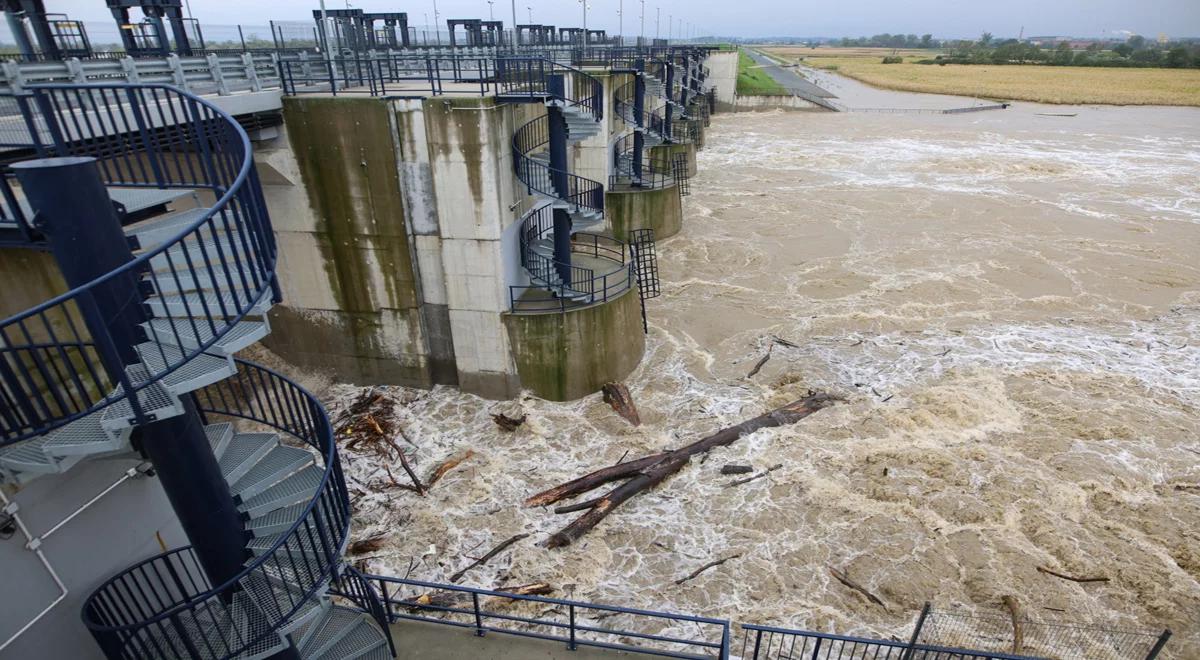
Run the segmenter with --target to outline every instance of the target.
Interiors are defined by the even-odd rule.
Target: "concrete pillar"
[[[23,22],[20,16],[14,12],[5,12],[7,22],[10,30],[16,42],[21,55],[27,57],[32,58],[36,53],[34,47],[29,39]]]

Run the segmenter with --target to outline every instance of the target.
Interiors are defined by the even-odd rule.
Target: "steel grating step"
[[[288,622],[281,627],[286,631],[303,624],[305,618],[314,614],[314,610],[319,610],[321,606],[319,599],[306,596],[306,589],[266,573],[260,567],[238,581],[247,596],[267,618],[276,622],[281,622],[284,616],[296,608],[296,614],[289,618]]]
[[[253,468],[244,476],[236,481],[230,488],[237,501],[248,500],[259,494],[308,465],[314,464],[314,456],[305,449],[280,445],[273,448],[255,464]]]
[[[383,634],[374,623],[366,614],[359,614],[356,621],[346,626],[343,632],[333,641],[321,649],[315,650],[310,657],[321,660],[355,660],[364,656],[374,650],[386,645],[386,639]]]
[[[194,323],[187,319],[159,318],[141,324],[150,339],[164,343],[189,349],[196,349],[213,339],[214,333],[208,320],[198,319]],[[271,331],[265,318],[261,321],[244,319],[231,327],[224,330],[224,334],[206,350],[211,353],[223,356],[229,356],[259,341]],[[224,321],[216,320],[218,327],[225,326]]]
[[[127,446],[130,430],[126,429],[111,433],[102,426],[103,411],[97,411],[46,434],[43,449],[48,456],[68,456],[77,455],[82,456],[117,451]]]
[[[218,423],[205,425],[205,432],[212,452],[219,461],[226,451],[234,436],[233,424],[229,423]]]
[[[160,383],[176,396],[186,394],[223,380],[237,373],[237,367],[231,358],[202,353],[189,358],[179,347],[151,342],[147,342],[134,347],[142,362],[152,373],[161,373],[174,366],[174,370],[162,377]]]
[[[142,412],[149,421],[155,421],[183,414],[183,407],[177,396],[161,383],[157,381],[138,390],[135,395]],[[129,396],[122,396],[124,388],[118,387],[115,393],[120,399],[102,410],[101,425],[109,432],[117,432],[131,427],[137,424]],[[148,381],[148,373],[145,366],[139,364],[125,368],[130,380],[134,385]]]
[[[294,647],[298,649],[302,647],[305,639],[320,628],[328,615],[328,610],[332,607],[332,603],[327,599],[321,599],[317,602],[317,606],[312,612],[312,616],[305,617],[294,625],[289,635]]]
[[[51,474],[65,472],[83,459],[84,455],[74,455],[58,457],[48,455],[44,448],[47,438],[43,436],[22,442],[0,450],[0,468],[13,474],[19,481],[30,480],[34,475]]]
[[[199,220],[212,209],[202,207],[197,207],[141,222],[125,228],[126,235],[137,240],[136,249],[147,249],[161,244],[174,237]],[[223,231],[223,223],[218,220],[213,223],[217,231]]]
[[[323,475],[323,470],[315,465],[310,465],[269,488],[265,491],[239,504],[237,508],[252,518],[261,516],[275,509],[309,501],[315,496]]]
[[[228,484],[232,484],[249,472],[259,460],[278,444],[278,436],[273,433],[237,433],[232,438],[225,453],[220,457],[219,462],[222,474]]]
[[[235,290],[239,292],[258,291],[267,287],[265,283],[259,284],[247,273],[245,279],[235,271],[231,271],[227,276],[221,267],[213,268],[201,264],[196,268],[194,273],[185,269],[175,273],[149,273],[143,280],[149,288],[150,295],[159,294],[183,293],[195,291]],[[246,294],[242,293],[244,299]]]
[[[300,649],[302,657],[313,660],[321,658],[323,654],[331,649],[356,626],[364,615],[359,611],[341,606],[334,606],[329,609],[324,618],[305,639]]]
[[[216,292],[210,291],[155,295],[146,299],[145,304],[156,317],[176,317],[180,318],[201,317],[234,317],[249,304],[249,297],[245,291],[229,291]],[[272,305],[269,294],[264,296],[248,308],[247,313],[253,315],[263,315]]]
[[[245,525],[245,529],[255,538],[277,534],[287,531],[304,512],[307,507],[307,501],[276,509],[264,515],[248,520]]]
[[[149,259],[150,268],[155,271],[184,270],[208,265],[217,268],[228,267],[232,269],[238,263],[251,261],[255,245],[247,239],[240,237],[198,235],[194,234]]]

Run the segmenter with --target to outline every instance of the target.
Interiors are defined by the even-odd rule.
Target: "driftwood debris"
[[[387,539],[386,534],[364,539],[351,543],[348,548],[348,554],[353,555],[364,554],[377,551],[383,547]]]
[[[466,450],[466,451],[451,458],[441,463],[435,467],[427,478],[424,485],[426,489],[430,488],[450,471],[476,454],[473,450]]]
[[[695,578],[704,572],[710,569],[721,565],[731,560],[736,559],[741,557],[741,553],[740,553],[709,562],[692,572],[686,576],[676,580],[674,584],[680,585]]]
[[[847,572],[836,568],[832,566],[827,567],[832,576],[844,585],[866,597],[870,601],[886,609],[884,602],[874,594],[861,585],[849,578]]]
[[[752,378],[757,375],[770,358],[775,344],[771,344],[768,348],[768,350],[764,356],[755,364],[751,371],[747,375],[747,379]]]
[[[470,564],[452,575],[449,581],[453,583],[462,578],[466,573],[474,568],[485,564],[491,559],[519,541],[530,536],[527,532],[513,536],[496,546],[483,556],[475,560]]]
[[[1016,656],[1021,653],[1023,645],[1023,631],[1021,606],[1016,596],[1004,595],[1001,600],[1008,609],[1010,613],[1013,629],[1013,643],[1011,653]]]
[[[784,464],[780,463],[770,467],[767,469],[759,473],[749,477],[733,481],[725,485],[726,488],[739,486],[756,480],[764,477],[773,472],[782,468]]]
[[[496,413],[491,415],[494,422],[503,430],[507,432],[513,432],[527,420],[527,416],[523,415],[518,418],[514,418],[502,413]]]
[[[620,416],[635,426],[640,426],[641,422],[639,413],[627,387],[623,384],[614,382],[605,384],[602,389],[604,402],[609,404]]]
[[[650,490],[687,465],[692,457],[732,443],[742,436],[761,429],[796,423],[814,413],[841,401],[839,397],[823,393],[811,393],[806,397],[731,427],[726,428],[693,443],[677,449],[660,452],[607,467],[533,495],[525,501],[525,506],[546,506],[588,492],[612,481],[625,480],[606,494],[588,503],[587,512],[550,537],[545,544],[552,548],[566,546],[577,540],[622,504],[638,494]]]
[[[405,454],[402,450],[399,454],[401,465],[412,481],[415,492],[422,496],[426,494],[427,490],[426,486],[421,481],[409,463]]]
[[[720,473],[724,475],[747,474],[753,472],[753,467],[749,465],[735,464],[726,464],[721,468]]]
[[[1110,579],[1104,576],[1088,577],[1076,577],[1057,572],[1045,567],[1039,566],[1036,567],[1039,572],[1070,581],[1078,583],[1108,582]]]

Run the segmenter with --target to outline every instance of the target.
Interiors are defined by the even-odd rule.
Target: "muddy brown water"
[[[478,453],[422,498],[391,488],[375,455],[344,455],[356,504],[355,538],[388,534],[388,545],[364,561],[370,570],[441,581],[498,542],[523,531],[534,534],[462,581],[483,587],[549,581],[561,596],[840,633],[905,637],[922,602],[961,612],[999,613],[1004,595],[1015,595],[1033,617],[1175,633],[1171,657],[1200,658],[1200,132],[1200,109],[1071,108],[1076,117],[1041,117],[1066,110],[1020,103],[1007,111],[954,116],[785,113],[716,115],[685,205],[684,232],[659,244],[664,296],[649,303],[651,330],[646,358],[627,382],[646,423],[632,429],[595,396],[563,405],[534,399],[492,403],[448,389],[402,392],[397,414],[414,444],[420,471],[467,447]],[[627,504],[576,545],[554,551],[535,545],[570,518],[519,506],[527,495],[596,468],[687,441],[799,396],[811,388],[843,394],[849,401],[791,427],[756,432]],[[785,467],[748,485],[727,489],[718,469],[729,462]],[[831,578],[829,565],[843,570],[885,602],[881,608]],[[501,433],[488,416],[494,410],[529,415],[516,433]],[[1108,577],[1109,582],[1078,584],[1037,572],[1038,565],[1071,575]],[[712,559],[742,555],[680,586],[673,582]],[[774,335],[799,347],[777,346],[758,376],[746,378]],[[344,400],[356,390],[338,385],[332,394]]]

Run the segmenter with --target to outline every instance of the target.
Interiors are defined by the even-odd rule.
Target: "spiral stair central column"
[[[672,100],[672,90],[675,66],[672,60],[668,58],[665,62],[666,73],[665,74],[665,88],[668,102]],[[664,136],[669,140],[673,135],[673,104],[669,102],[665,105],[664,114],[664,123],[663,130]]]
[[[644,113],[645,105],[645,93],[646,89],[644,76],[645,68],[645,59],[638,59],[635,63],[635,67],[638,73],[635,77],[634,102],[634,113],[637,129],[634,134],[633,173],[635,182],[640,183],[643,175],[643,157],[645,145],[644,131],[645,127]]]
[[[188,397],[183,398],[185,414],[136,427],[132,439],[149,457],[176,514],[211,582],[217,586],[238,574],[245,559],[243,527],[235,503],[207,441],[203,423]],[[108,274],[134,259],[94,158],[86,157],[45,158],[12,165],[68,286],[74,289]],[[120,274],[93,288],[92,304],[79,310],[106,371],[113,383],[125,377],[125,368],[141,361],[134,347],[145,340],[138,324],[147,320],[135,273]]]
[[[562,107],[556,104],[547,107],[548,115],[549,158],[551,181],[558,198],[567,198],[570,193],[568,170],[567,138],[568,130]],[[571,253],[570,248],[571,218],[568,210],[557,206],[553,210],[554,238],[554,254],[555,268],[564,285],[571,286]],[[561,74],[552,74],[547,77],[547,90],[552,97],[560,100],[565,98],[565,77]]]

